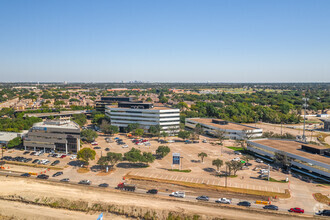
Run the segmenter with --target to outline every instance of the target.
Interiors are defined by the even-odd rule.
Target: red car
[[[295,207],[297,208],[292,208],[288,211],[291,212],[300,213],[304,213],[304,209],[299,208]]]
[[[59,158],[65,158],[66,156],[67,155],[63,155]]]
[[[145,139],[141,141],[143,142],[141,143],[147,142],[149,141]]]

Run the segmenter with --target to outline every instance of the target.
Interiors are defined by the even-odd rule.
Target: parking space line
[[[196,183],[198,183],[198,179],[199,180],[197,177]]]
[[[176,176],[175,180],[179,179],[178,178],[178,176]]]
[[[183,179],[183,177],[181,177],[180,180],[181,182]]]
[[[206,184],[208,185],[209,184],[209,180],[208,179]]]
[[[221,186],[221,181],[219,180],[217,185]]]
[[[216,185],[214,184],[215,180],[213,180],[213,184],[211,185]]]

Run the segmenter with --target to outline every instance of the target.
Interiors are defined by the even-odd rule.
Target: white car
[[[240,161],[241,160],[240,157],[235,157],[237,158],[232,159],[232,161]]]
[[[218,203],[227,204],[231,204],[231,200],[226,198],[220,198],[214,202]]]
[[[58,158],[59,158],[63,155],[61,154],[59,154],[55,157]]]
[[[172,140],[169,140],[166,142],[170,143],[174,143],[176,141]]]
[[[128,148],[128,145],[123,145],[122,148]]]
[[[72,160],[76,159],[78,157],[75,155],[73,155],[69,158]]]
[[[241,155],[242,153],[239,151],[235,151],[233,152],[237,155]]]
[[[255,160],[257,163],[263,163],[263,160],[262,160],[258,158]]]
[[[169,196],[180,198],[185,198],[185,192],[178,191],[176,192],[172,192]]]

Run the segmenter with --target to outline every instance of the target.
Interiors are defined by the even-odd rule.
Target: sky
[[[20,0],[0,0],[0,82],[29,82],[33,81],[46,82],[114,82],[127,81],[162,82],[325,82],[330,82],[330,0],[152,0]]]

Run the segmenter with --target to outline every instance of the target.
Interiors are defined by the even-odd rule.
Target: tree
[[[78,114],[73,116],[73,121],[75,122],[81,127],[85,125],[87,121],[87,118],[85,114]]]
[[[214,135],[218,138],[219,144],[221,149],[219,150],[221,150],[220,155],[222,155],[223,146],[223,142],[225,138],[225,132],[220,130],[216,130],[214,134],[216,134]]]
[[[153,125],[149,127],[148,132],[152,134],[154,136],[156,136],[159,131],[160,133],[159,125],[158,127]]]
[[[97,164],[101,166],[102,169],[105,169],[108,165],[109,161],[107,157],[105,156],[101,156],[103,157],[100,157],[97,163]]]
[[[194,139],[199,139],[199,135],[203,134],[204,132],[203,128],[202,128],[201,124],[197,123],[199,124],[196,124],[195,128],[193,130],[193,135]]]
[[[107,158],[110,163],[113,167],[117,164],[117,162],[121,161],[123,158],[121,153],[116,153],[110,152],[108,153],[107,154]]]
[[[149,96],[146,100],[146,102],[152,102],[153,101]]]
[[[117,133],[119,132],[119,128],[116,126],[112,125],[111,126],[107,120],[103,120],[100,126],[100,128],[103,133],[112,135]]]
[[[156,151],[156,154],[161,156],[162,158],[165,157],[169,152],[170,154],[170,148],[167,146],[162,146],[162,145],[158,147]]]
[[[133,124],[129,124],[126,129],[127,132],[131,132],[135,130],[139,127],[139,124],[137,123],[131,123]]]
[[[124,154],[124,160],[126,160],[130,162],[136,163],[137,162],[141,162],[142,160],[142,158],[141,151],[133,147],[132,149]]]
[[[168,101],[168,97],[167,99],[164,95],[164,97],[161,97],[159,100],[160,103],[167,103]]]
[[[178,137],[183,139],[184,140],[188,139],[191,135],[192,134],[188,131],[181,130],[180,132],[179,130]]]
[[[243,166],[243,164],[239,161],[230,161],[226,162],[226,163],[229,169],[229,173],[230,175],[232,170],[233,171],[235,176],[237,172],[237,171],[241,169]]]
[[[100,114],[95,114],[93,117],[92,122],[94,125],[98,125],[102,123],[102,122],[105,118],[105,114],[101,114],[99,113]]]
[[[282,151],[277,151],[276,153],[275,151],[274,158],[275,162],[279,164],[282,168],[285,168],[290,166],[290,162],[286,152]]]
[[[223,161],[221,159],[217,159],[212,161],[212,165],[217,167],[217,172],[220,172],[220,168],[223,164]]]
[[[183,102],[179,102],[177,105],[178,109],[179,107],[182,112],[184,109],[188,109],[188,107],[187,103]]]
[[[161,135],[165,140],[167,136],[168,138],[168,133],[164,131],[161,133]]]
[[[21,137],[17,137],[13,139],[8,142],[7,147],[8,148],[12,148],[20,146],[22,143],[22,139]]]
[[[155,158],[152,154],[153,153],[147,152],[143,152],[143,162],[148,163],[146,164],[154,162]]]
[[[209,156],[204,152],[202,152],[198,154],[198,157],[201,157],[202,160],[202,164],[204,161],[204,157],[205,157]]]
[[[251,160],[254,158],[250,155],[244,155],[242,158],[242,160],[246,161],[246,163],[248,163],[250,159]]]
[[[136,136],[142,136],[144,134],[144,130],[142,129],[135,129],[134,134]]]
[[[98,136],[97,132],[94,131],[89,129],[84,129],[86,130],[82,130],[81,133],[81,137],[82,139],[88,141],[86,142],[91,142],[95,140]]]
[[[77,154],[77,158],[82,160],[88,167],[89,164],[89,160],[94,160],[95,158],[96,152],[92,149],[88,148],[84,148],[80,150]]]

